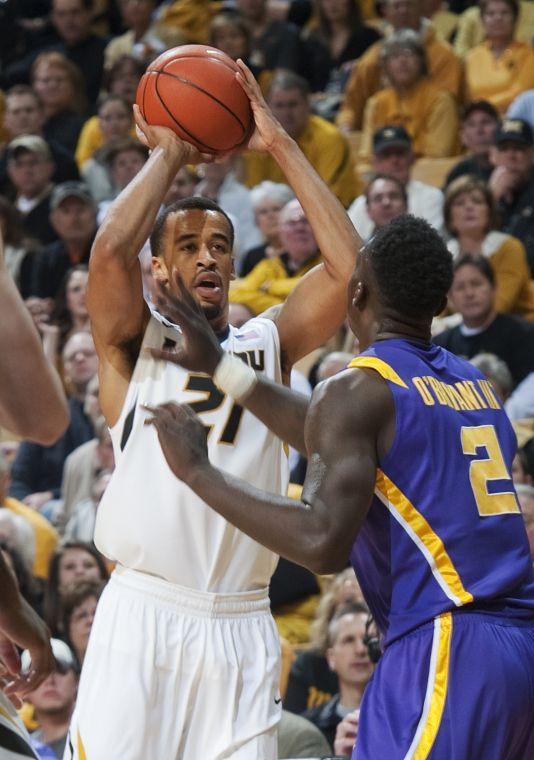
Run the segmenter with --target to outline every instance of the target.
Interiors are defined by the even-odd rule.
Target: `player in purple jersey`
[[[308,408],[306,400],[260,377],[236,358],[224,354],[195,302],[182,289],[182,301],[169,296],[160,305],[184,331],[184,344],[177,355],[158,352],[159,356],[209,374],[219,373],[231,394],[291,445],[307,453],[309,465],[301,502],[267,494],[213,467],[207,458],[205,430],[189,407],[166,404],[151,410],[163,451],[173,472],[227,520],[270,549],[319,573],[339,571],[351,559],[383,637],[385,650],[363,700],[354,759],[523,760],[534,756],[534,582],[526,534],[510,475],[516,445],[511,426],[488,381],[473,366],[431,343],[431,318],[443,309],[452,278],[452,259],[437,233],[422,220],[404,216],[378,232],[360,253],[349,287],[349,320],[363,350],[349,368],[317,387]]]

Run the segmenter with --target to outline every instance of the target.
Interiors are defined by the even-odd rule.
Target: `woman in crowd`
[[[63,619],[63,601],[68,591],[74,586],[83,581],[107,582],[109,576],[105,561],[92,544],[76,541],[66,541],[60,546],[51,559],[48,584],[45,591],[44,606],[44,617],[53,636],[57,635],[62,633]]]
[[[14,205],[4,196],[0,196],[0,232],[4,242],[4,253],[6,266],[23,298],[28,298],[32,290],[32,278],[34,254],[38,247],[37,243],[28,238],[24,230],[21,215]]]
[[[470,50],[465,59],[465,69],[468,101],[485,100],[491,102],[503,116],[512,102],[520,93],[534,87],[534,52],[530,43],[514,40],[515,27],[519,12],[518,0],[481,0],[480,4],[482,21],[485,33],[485,41]]]
[[[249,66],[264,92],[268,86],[270,79],[270,73],[265,71],[255,62],[249,59],[251,48],[251,37],[249,29],[240,13],[230,10],[224,10],[214,16],[210,25],[209,32],[210,44],[226,53],[234,61],[240,58]]]
[[[55,305],[51,315],[50,322],[42,324],[40,330],[43,337],[43,347],[48,360],[57,367],[60,361],[61,354],[64,346],[69,337],[76,332],[90,332],[90,323],[86,303],[86,296],[88,276],[87,266],[81,264],[75,266],[68,271],[61,284],[55,300]]]
[[[380,34],[373,28],[365,25],[362,20],[360,5],[356,0],[315,0],[315,20],[304,37],[307,44],[307,76],[312,94],[316,93],[314,99],[314,110],[326,118],[333,119],[338,108],[353,63],[375,42],[380,38]]]
[[[97,581],[82,581],[74,586],[65,594],[63,602],[63,618],[62,627],[66,641],[75,654],[80,668],[83,662],[98,601],[105,584]]]
[[[534,320],[534,286],[530,276],[525,249],[522,243],[516,238],[496,230],[496,214],[492,194],[483,182],[470,176],[463,176],[452,182],[445,191],[444,220],[447,231],[451,237],[448,246],[454,257],[467,253],[480,255],[487,258],[494,272],[496,284],[496,311],[515,313],[530,320]]]
[[[363,596],[352,568],[348,568],[336,576],[328,589],[323,595],[318,606],[315,619],[311,627],[311,638],[308,650],[299,653],[291,669],[286,695],[284,701],[284,709],[300,714],[329,700],[338,690],[337,675],[330,670],[325,654],[328,647],[328,627],[335,613],[350,602],[363,603]]]
[[[43,133],[46,140],[53,140],[59,143],[70,153],[74,153],[81,128],[84,120],[82,115],[86,109],[85,88],[83,76],[78,67],[62,54],[58,52],[46,52],[40,54],[36,59],[31,70],[31,82],[32,86],[42,101],[46,120],[43,127]]]
[[[458,148],[458,125],[457,104],[450,93],[437,87],[428,77],[426,54],[420,35],[409,29],[404,29],[393,34],[383,43],[380,54],[383,71],[390,85],[379,91],[368,100],[364,110],[362,140],[360,152],[362,159],[369,161],[372,154],[372,137],[376,130],[389,125],[403,126],[412,139],[413,151],[416,157],[443,157],[455,155]]]
[[[249,249],[244,256],[239,274],[244,277],[264,258],[273,258],[282,252],[279,236],[279,214],[284,205],[294,197],[294,193],[287,185],[266,180],[254,187],[250,192],[250,196],[256,224],[265,241],[259,246]]]

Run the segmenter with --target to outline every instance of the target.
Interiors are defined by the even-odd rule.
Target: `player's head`
[[[452,257],[437,231],[422,219],[407,215],[393,220],[389,225],[379,230],[361,250],[348,289],[348,312],[350,325],[365,349],[380,332],[409,335],[429,338],[431,319],[445,307],[447,294],[452,281]]]
[[[228,216],[216,203],[202,197],[191,197],[177,202],[165,208],[157,218],[150,240],[154,278],[169,288],[172,293],[179,296],[179,291],[174,277],[177,272],[185,286],[200,305],[215,329],[223,329],[227,324],[229,282],[234,278],[234,265],[232,251],[234,240],[233,224]]]

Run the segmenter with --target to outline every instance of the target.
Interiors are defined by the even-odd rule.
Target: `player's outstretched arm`
[[[194,372],[202,372],[217,379],[217,369],[225,357],[233,363],[227,372],[235,379],[240,372],[248,376],[247,390],[242,395],[227,388],[220,388],[250,411],[284,441],[302,453],[306,453],[304,438],[304,425],[309,402],[307,397],[272,381],[259,372],[255,372],[236,357],[231,357],[223,351],[217,338],[203,311],[184,285],[177,271],[174,276],[181,298],[176,297],[160,284],[156,283],[157,294],[156,303],[159,312],[181,328],[183,340],[174,350],[150,349],[154,358],[170,362]]]
[[[276,321],[279,332],[286,369],[300,358],[325,342],[341,326],[346,314],[346,290],[362,241],[341,204],[308,161],[296,143],[285,131],[273,115],[263,97],[259,87],[251,72],[242,62],[238,61],[241,73],[237,75],[251,102],[256,128],[249,144],[249,149],[269,152],[280,166],[303,208],[313,231],[324,262],[302,278],[281,309]]]
[[[0,231],[0,423],[14,433],[43,445],[50,445],[58,439],[68,425],[69,418],[67,404],[59,376],[45,358],[39,336],[28,312],[5,265],[3,241]]]
[[[364,370],[350,370],[320,385],[314,393],[306,423],[306,439],[309,467],[300,502],[264,492],[210,465],[207,453],[206,431],[190,408],[171,403],[149,410],[153,416],[146,422],[156,427],[163,452],[172,471],[216,511],[238,528],[273,551],[318,573],[337,572],[346,566],[352,545],[369,509],[374,488],[378,458],[388,451],[394,432],[394,410],[392,396],[384,381],[377,376]]]
[[[151,151],[150,157],[142,169],[112,204],[96,236],[90,258],[87,301],[96,346],[100,361],[102,408],[109,424],[114,424],[123,402],[143,332],[148,320],[148,309],[143,298],[139,252],[152,231],[153,225],[164,198],[178,170],[186,164],[210,161],[212,157],[200,153],[191,145],[179,139],[169,128],[149,126],[143,118],[138,107],[134,105],[134,111],[138,137]]]

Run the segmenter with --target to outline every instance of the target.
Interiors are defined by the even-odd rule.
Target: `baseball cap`
[[[50,202],[50,210],[53,211],[66,199],[70,197],[76,197],[90,205],[95,207],[95,203],[91,195],[88,187],[84,183],[76,181],[69,181],[60,184],[55,187],[51,195]]]
[[[71,668],[76,672],[78,671],[78,664],[72,651],[68,645],[62,640],[55,638],[51,638],[50,642],[54,658],[58,666],[59,671]],[[29,650],[24,650],[21,655],[21,673],[27,673],[31,667],[31,656]]]
[[[505,142],[513,142],[526,147],[532,147],[534,143],[532,128],[529,123],[521,119],[503,119],[498,127],[495,136],[495,144],[498,145]]]
[[[496,109],[489,101],[482,100],[468,102],[462,111],[461,116],[462,121],[468,118],[473,113],[479,111],[483,112],[498,121],[499,119],[499,115]]]
[[[28,151],[34,153],[47,160],[52,160],[51,150],[45,140],[39,136],[35,135],[20,135],[11,141],[7,147],[7,157],[9,158],[14,156],[19,151]]]
[[[407,150],[411,149],[412,144],[410,136],[402,126],[389,125],[375,131],[373,135],[373,153],[380,153],[383,149],[391,147],[401,147]]]

